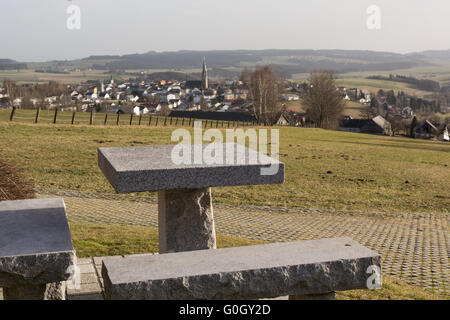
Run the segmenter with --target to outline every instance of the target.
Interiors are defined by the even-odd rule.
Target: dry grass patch
[[[35,197],[33,188],[33,184],[31,180],[22,175],[17,168],[11,165],[0,159],[0,201],[9,200],[17,200],[30,199]]]

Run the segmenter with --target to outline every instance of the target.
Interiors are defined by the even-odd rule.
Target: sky
[[[449,36],[450,32],[450,1],[446,0],[283,0],[128,0],[124,1],[108,0],[0,0],[0,30],[1,34],[0,57],[26,62],[74,59],[95,55],[111,55],[141,53],[150,51],[268,49],[338,49],[383,51],[403,53],[431,50],[450,50]],[[80,10],[78,15],[72,11],[67,13],[68,6],[75,6]],[[377,5],[379,14],[367,9]]]

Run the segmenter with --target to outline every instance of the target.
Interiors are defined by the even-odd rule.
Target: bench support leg
[[[20,285],[15,287],[3,288],[3,295],[5,300],[66,300],[66,282],[59,282],[55,283],[34,285],[36,284]]]
[[[318,294],[298,295],[293,295],[289,296],[289,300],[335,300],[335,292],[331,292],[329,293],[322,294]]]
[[[160,191],[158,195],[159,227],[159,254],[174,252],[190,251],[212,249],[216,249],[216,238],[211,195],[211,188],[203,188],[199,189],[171,190]]]

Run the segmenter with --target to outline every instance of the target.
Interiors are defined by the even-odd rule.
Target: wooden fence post
[[[40,111],[40,107],[38,107],[36,112],[35,123],[36,125],[38,123],[39,119]]]
[[[178,125],[179,118],[177,116],[175,126],[179,126]]]
[[[10,117],[10,121],[13,121],[13,119],[16,109],[16,107],[13,107],[11,113]]]
[[[94,114],[93,115],[94,110],[92,109],[90,113],[90,125],[92,125],[93,124],[93,120]]]
[[[191,125],[192,118],[189,118],[189,128]]]
[[[76,114],[75,110],[72,115],[71,123],[73,126],[75,118]]]
[[[149,117],[149,121],[148,125],[151,126],[152,118],[151,114]]]
[[[219,125],[219,121],[217,119],[216,123],[216,127],[217,129]]]
[[[141,122],[143,114],[141,113],[139,117],[139,121],[138,125],[140,126],[141,124]]]
[[[167,126],[167,116],[165,117],[164,126]]]
[[[109,114],[105,113],[104,125],[106,126],[107,125],[108,115]]]
[[[116,125],[118,126],[119,125],[120,117],[120,113],[117,113]]]
[[[57,118],[58,109],[56,107],[55,110],[54,119],[53,123],[56,124]]]
[[[133,115],[135,114],[131,113],[130,118],[130,126],[132,125],[133,119]]]
[[[170,126],[172,126],[172,122],[173,118],[171,116],[170,118]]]
[[[155,126],[157,127],[158,125],[159,119],[158,115],[156,118],[156,122]]]
[[[182,125],[184,128],[185,119],[183,116]]]

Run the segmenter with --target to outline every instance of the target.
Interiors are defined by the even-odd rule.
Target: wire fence
[[[266,126],[269,124],[245,121],[210,120],[191,118],[185,118],[162,116],[150,114],[145,115],[125,114],[87,112],[72,112],[57,110],[45,110],[37,109],[33,110],[13,108],[0,110],[0,120],[14,122],[41,124],[56,124],[79,125],[126,126],[149,126],[162,127],[166,126],[185,127],[193,127],[195,121],[201,121],[204,128],[226,128],[239,127]]]

